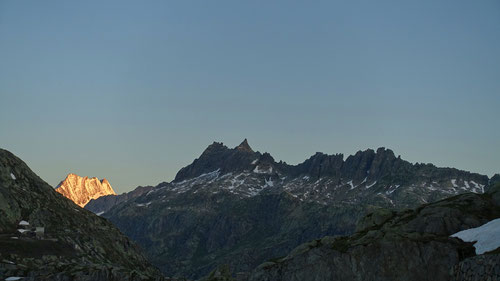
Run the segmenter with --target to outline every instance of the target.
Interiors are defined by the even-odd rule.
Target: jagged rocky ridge
[[[0,149],[0,279],[16,276],[25,277],[21,280],[74,280],[83,281],[126,280],[164,280],[160,271],[149,263],[136,245],[108,221],[78,206],[58,193],[49,185],[32,172],[24,162],[8,151]],[[44,240],[21,236],[17,230],[20,220],[25,220],[33,226],[44,227]]]
[[[81,207],[84,207],[90,200],[100,198],[98,197],[109,195],[116,195],[110,184],[106,179],[100,180],[94,176],[94,178],[82,177],[70,172],[64,180],[60,182],[58,186],[56,187],[56,191],[74,202]]]
[[[477,227],[500,216],[500,184],[488,194],[463,194],[419,207],[415,209],[396,212],[388,209],[378,209],[361,220],[356,233],[348,237],[324,237],[299,246],[286,256],[262,264],[253,272],[249,280],[254,281],[276,281],[285,280],[289,281],[356,280],[388,281],[395,280],[407,281],[434,280],[500,280],[500,248],[476,257],[472,244],[449,236],[462,230]]]
[[[329,155],[317,153],[301,164],[289,165],[283,162],[276,162],[270,154],[252,151],[246,140],[233,150],[215,141],[190,165],[180,170],[172,183],[164,183],[137,197],[123,202],[113,207],[103,215],[144,248],[148,256],[167,276],[182,276],[197,278],[205,275],[221,264],[228,264],[233,272],[248,272],[267,259],[285,255],[297,245],[327,235],[346,235],[354,232],[357,220],[373,207],[383,207],[396,209],[416,207],[423,203],[431,202],[465,192],[481,193],[487,188],[489,180],[486,176],[450,168],[438,168],[430,164],[412,164],[395,156],[392,151],[384,148],[362,151],[344,159],[343,155]]]
[[[180,192],[191,190],[201,182],[211,183],[202,187],[205,189],[215,185],[215,191],[225,189],[242,197],[252,196],[266,189],[280,189],[288,192],[301,200],[314,201],[321,203],[341,202],[352,203],[367,202],[397,207],[409,207],[465,192],[482,193],[490,180],[486,176],[450,168],[438,168],[431,164],[412,164],[395,156],[391,150],[383,148],[361,151],[344,159],[343,154],[329,155],[317,153],[299,165],[291,165],[281,162],[276,163],[270,154],[253,152],[246,141],[232,150],[220,143],[214,143],[208,147],[198,159],[178,172],[173,183],[174,188]]]

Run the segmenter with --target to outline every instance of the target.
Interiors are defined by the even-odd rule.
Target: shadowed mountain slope
[[[410,281],[431,280],[500,280],[499,249],[484,255],[476,256],[472,243],[467,243],[449,236],[465,229],[474,228],[500,217],[500,186],[488,194],[463,194],[411,210],[397,212],[385,209],[378,209],[361,220],[356,233],[348,237],[326,237],[311,241],[296,248],[284,258],[279,258],[261,265],[252,273],[250,281],[274,281],[285,280],[289,281],[356,280],[406,280]]]
[[[77,280],[81,281],[100,280],[164,280],[159,271],[149,263],[141,253],[138,247],[109,222],[80,207],[58,193],[49,185],[32,172],[25,163],[8,151],[0,149],[0,279],[17,276],[26,277],[21,280]],[[38,227],[36,236],[26,225]],[[23,235],[17,230],[22,228]]]

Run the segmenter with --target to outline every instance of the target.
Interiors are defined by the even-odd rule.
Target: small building
[[[26,220],[21,220],[18,225],[20,229],[24,229],[29,230],[30,226],[29,222],[25,221]]]
[[[29,235],[31,231],[29,222],[25,221],[26,220],[22,220],[18,223],[18,227],[17,232],[20,236],[27,236]]]
[[[38,227],[38,225],[35,229],[35,234],[37,239],[43,239],[45,234],[44,231],[44,227]]]

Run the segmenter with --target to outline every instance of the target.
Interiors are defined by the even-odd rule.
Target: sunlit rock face
[[[72,173],[67,176],[65,180],[60,183],[56,188],[57,192],[68,198],[81,207],[84,207],[90,200],[99,198],[99,197],[107,195],[116,195],[116,194],[110,184],[106,179],[100,180],[95,177],[91,178],[85,177],[81,177]]]

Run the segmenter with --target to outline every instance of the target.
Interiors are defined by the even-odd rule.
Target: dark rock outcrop
[[[495,266],[484,267],[478,266],[484,259],[488,259],[487,264],[492,263],[489,258],[475,257],[473,245],[449,236],[462,230],[479,226],[493,219],[500,217],[500,205],[493,201],[489,195],[464,194],[414,209],[400,212],[377,210],[363,219],[356,233],[347,237],[326,237],[301,245],[285,257],[262,264],[251,274],[250,281],[309,280],[320,281],[325,280],[410,280],[414,281],[427,280],[488,280],[464,278],[462,276],[486,276],[484,270],[493,271]]]
[[[481,280],[492,281],[496,281],[500,280],[500,254],[486,254],[488,255],[483,255],[471,257],[464,260],[455,265],[452,270],[452,276],[451,280],[456,281],[476,281]]]
[[[490,180],[490,185],[492,186],[498,183],[500,183],[500,174],[495,174]]]

